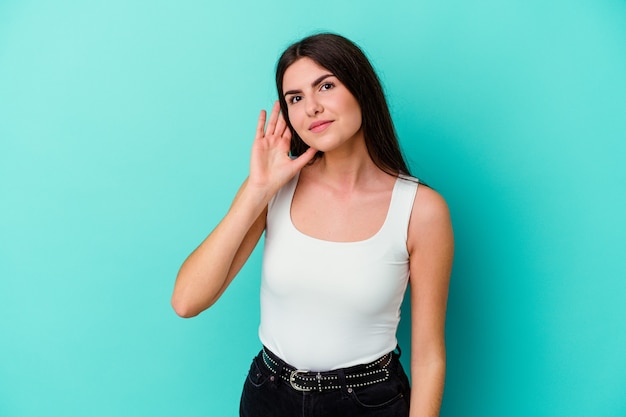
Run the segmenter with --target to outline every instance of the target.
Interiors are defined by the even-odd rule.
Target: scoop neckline
[[[318,238],[307,234],[299,230],[294,223],[291,214],[291,210],[296,189],[298,185],[300,173],[298,172],[293,180],[293,185],[291,186],[288,209],[290,227],[300,236],[306,239],[326,244],[337,245],[351,245],[367,243],[377,238],[383,231],[386,227],[389,221],[390,215],[401,177],[397,176],[395,180],[384,221],[379,229],[371,236],[362,240],[350,241],[335,241]]]

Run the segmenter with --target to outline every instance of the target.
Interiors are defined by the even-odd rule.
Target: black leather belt
[[[290,366],[274,355],[270,353],[264,348],[262,352],[262,356],[264,364],[273,374],[277,374],[294,389],[300,391],[315,391],[336,390],[344,387],[349,389],[371,385],[388,380],[390,373],[388,367],[391,362],[393,353],[388,353],[375,361],[368,364],[339,370],[323,372],[314,372],[296,369]]]

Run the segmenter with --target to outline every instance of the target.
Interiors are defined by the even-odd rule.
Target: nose
[[[306,111],[308,116],[312,117],[322,112],[323,108],[320,102],[313,96],[309,96],[306,100]]]

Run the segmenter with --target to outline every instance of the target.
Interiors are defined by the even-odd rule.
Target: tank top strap
[[[408,228],[411,214],[419,182],[417,178],[405,176],[399,176],[396,181],[389,210],[386,227],[392,232],[394,236],[402,237],[402,241],[405,243],[408,235]]]

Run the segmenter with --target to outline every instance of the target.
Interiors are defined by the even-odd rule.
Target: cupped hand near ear
[[[263,109],[259,116],[256,132],[251,154],[250,171],[248,182],[250,186],[262,188],[272,195],[298,173],[315,155],[316,149],[310,148],[294,160],[289,156],[290,148],[291,133],[283,116],[280,111],[279,101],[275,101],[266,128],[266,113]]]

